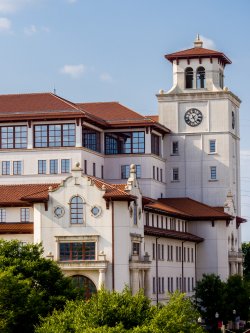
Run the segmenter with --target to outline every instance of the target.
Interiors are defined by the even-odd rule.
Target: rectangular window
[[[46,160],[38,160],[38,174],[46,174]]]
[[[100,142],[100,132],[94,130],[89,128],[83,127],[82,132],[82,136],[83,144],[82,142],[83,147],[87,148],[94,151],[100,152],[101,149],[99,148],[101,147]]]
[[[187,291],[190,292],[191,291],[190,288],[190,277],[188,277],[188,284]]]
[[[87,160],[84,160],[84,173],[87,174]]]
[[[188,246],[187,251],[187,261],[190,262],[190,249]]]
[[[154,134],[151,134],[151,150],[152,154],[154,154],[159,156],[160,154],[160,137]]]
[[[155,166],[153,166],[153,179],[155,179]]]
[[[70,159],[62,159],[61,162],[61,173],[69,173],[70,171]]]
[[[174,155],[178,155],[179,153],[179,142],[177,141],[173,141],[172,144],[172,154]]]
[[[84,243],[78,242],[74,242],[76,243],[60,243],[59,246],[59,253],[60,261],[76,261],[91,260],[95,260],[95,242],[82,242]]]
[[[217,170],[216,166],[211,166],[210,169],[210,179],[213,180],[217,180]]]
[[[211,153],[215,153],[216,151],[216,140],[209,140],[209,152]]]
[[[132,244],[132,250],[133,252],[132,253],[136,255],[139,255],[140,253],[140,243],[134,242]]]
[[[138,212],[138,208],[137,204],[134,204],[133,214],[134,216],[134,225],[137,225],[137,220]]]
[[[159,226],[159,217],[160,216],[156,215],[156,223],[157,229]]]
[[[1,130],[1,147],[2,149],[15,148],[27,148],[27,126],[6,126],[0,128]]]
[[[157,176],[156,177],[158,181],[159,179],[159,168],[157,166],[156,170],[157,172]]]
[[[177,291],[179,288],[179,284],[178,281],[179,283],[179,278],[177,276],[176,279],[176,287]]]
[[[163,169],[160,169],[160,181],[163,182]]]
[[[93,163],[93,175],[95,178],[96,174],[96,163]]]
[[[172,180],[175,181],[179,181],[179,168],[173,168],[172,171]]]
[[[130,174],[130,165],[122,165],[121,168],[121,179],[128,179]],[[136,176],[137,178],[141,178],[141,165],[136,165]]]
[[[22,173],[22,161],[13,161],[13,175],[21,175]]]
[[[162,292],[164,295],[165,291],[165,286],[164,277],[162,277]]]
[[[146,223],[145,221],[147,227],[148,225],[149,227],[149,213],[146,213],[145,215]]]
[[[0,208],[0,220],[1,224],[2,222],[6,222],[6,209],[2,208]]]
[[[152,258],[155,259],[155,243],[153,243],[152,246]]]
[[[75,124],[52,124],[50,125],[38,125],[34,126],[34,146],[38,148],[45,147],[70,147],[75,146]]]
[[[58,174],[58,160],[56,159],[52,159],[54,160],[50,160],[50,174]]]
[[[183,261],[186,262],[186,247],[183,247]]]
[[[21,208],[20,215],[21,213],[21,222],[29,222],[30,218],[30,213],[29,208]]]
[[[156,292],[156,288],[155,277],[153,277],[153,294],[157,293]]]
[[[152,227],[154,227],[154,214],[152,214]]]
[[[101,178],[104,179],[104,167],[105,166],[101,165]]]
[[[163,216],[161,216],[161,228],[163,229],[164,228],[163,221]]]
[[[10,161],[2,161],[2,175],[10,175]]]
[[[157,257],[159,261],[161,258],[161,248],[160,244],[157,244]]]
[[[169,276],[168,279],[168,292],[171,292],[171,281]]]
[[[194,285],[194,278],[192,276],[192,291],[193,291],[195,286]]]
[[[162,245],[161,248],[162,248],[161,259],[164,260],[164,245]]]
[[[191,262],[194,262],[194,250],[195,249],[191,248]]]
[[[115,133],[106,133],[105,136],[105,154],[144,154],[145,152],[145,133],[143,132],[119,132]]]

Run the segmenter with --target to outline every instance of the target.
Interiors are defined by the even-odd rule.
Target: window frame
[[[70,159],[61,159],[61,173],[70,173]]]
[[[2,175],[10,175],[11,173],[11,165],[10,161],[2,161],[1,165],[2,167]]]
[[[28,132],[27,125],[16,125],[14,126],[0,126],[0,149],[27,149],[28,139]],[[8,130],[8,129],[12,129],[12,133],[12,138],[9,138],[8,134],[11,134]],[[6,143],[7,147],[3,147],[3,141],[6,140]],[[3,138],[3,133],[7,133],[7,138]],[[6,127],[7,131],[8,132],[3,132],[4,127],[5,129]],[[16,130],[20,127],[20,131]],[[23,137],[22,133],[26,134]],[[25,129],[24,133],[22,129]],[[8,146],[11,145],[13,146]]]
[[[194,71],[192,67],[188,67],[186,68],[185,69],[185,89],[193,89],[194,87]],[[189,83],[191,84],[188,84]],[[188,86],[189,85],[191,86]]]
[[[59,261],[62,262],[70,262],[89,261],[95,261],[96,259],[96,242],[92,241],[81,241],[63,242],[63,241],[59,243]],[[65,245],[66,248],[63,253],[62,246],[62,245]],[[86,249],[86,245],[87,244],[91,247]],[[86,257],[86,253],[87,251],[88,255]],[[69,257],[66,260],[65,257]],[[81,256],[80,260],[79,256]],[[80,253],[81,255],[78,254]],[[74,258],[77,257],[76,259]]]
[[[13,161],[13,175],[22,175],[22,161]]]
[[[151,135],[151,153],[157,155],[157,156],[161,156],[161,145],[160,141],[161,137],[160,136],[153,133]]]
[[[49,160],[49,168],[50,174],[56,174],[60,173],[58,171],[58,159],[53,159]]]
[[[206,71],[204,67],[203,66],[199,66],[196,70],[196,89],[205,89],[206,87]],[[202,76],[203,74],[203,78]]]
[[[217,171],[217,167],[215,166],[210,166],[210,181],[216,181],[218,180],[217,176],[218,178]]]
[[[73,225],[83,225],[84,221],[84,206],[85,202],[84,201],[79,195],[74,195],[70,200],[70,224]],[[76,202],[72,202],[76,199],[78,200]],[[75,205],[75,207],[72,207],[72,205]],[[76,217],[72,217],[75,215],[76,215]],[[74,222],[75,221],[77,222]]]
[[[38,174],[46,174],[47,172],[47,160],[38,160]]]
[[[30,209],[26,207],[22,207],[20,210],[20,219],[21,223],[25,223],[30,222]]]
[[[88,127],[83,126],[82,129],[82,145],[83,147],[97,152],[101,152],[101,132],[98,131]]]
[[[0,208],[0,223],[5,223],[6,221],[6,209],[4,208]]]
[[[109,132],[105,133],[104,144],[105,148],[104,150],[106,155],[129,154],[145,154],[145,131],[137,131],[133,132]]]
[[[172,155],[177,156],[179,155],[179,141],[172,141]]]
[[[216,139],[210,139],[209,142],[209,154],[216,154],[217,152],[217,148],[216,150],[217,146],[216,143]]]
[[[57,123],[55,124],[44,124],[34,125],[33,134],[33,144],[34,148],[47,148],[70,147],[76,147],[76,127],[75,123]],[[74,132],[74,134],[71,134],[72,129]],[[69,128],[70,126],[74,126],[74,128]],[[38,129],[40,126],[40,132]],[[39,132],[42,135],[38,135]],[[37,140],[40,139],[40,141]]]
[[[178,167],[174,167],[173,169],[172,167],[172,182],[179,182],[180,180],[179,169]]]

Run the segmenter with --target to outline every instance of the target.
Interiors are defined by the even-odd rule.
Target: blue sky
[[[250,25],[249,15],[250,9],[250,1],[246,0],[237,1],[215,0],[207,1],[197,0],[180,0],[176,1],[162,0],[53,0],[0,0],[0,94],[51,91],[55,88],[58,95],[76,102],[107,101],[118,101],[142,114],[152,114],[157,112],[157,104],[155,95],[160,89],[169,90],[172,82],[172,66],[164,58],[164,54],[191,47],[197,33],[201,34],[206,47],[223,51],[234,63],[226,67],[225,85],[242,99],[241,116],[242,215],[250,219],[250,174],[248,165],[250,161],[250,95],[249,91],[250,69],[250,41],[249,37]],[[250,240],[250,222],[243,227],[243,240]]]

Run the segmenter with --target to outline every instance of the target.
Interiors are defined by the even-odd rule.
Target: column
[[[133,295],[137,293],[139,290],[139,269],[133,268],[132,271],[132,293]]]
[[[82,147],[82,129],[81,120],[79,120],[79,125],[76,124],[76,147]]]
[[[33,128],[32,124],[30,128],[28,124],[27,129],[27,147],[28,149],[32,149],[33,147]]]
[[[150,277],[149,270],[145,270],[144,273],[144,292],[145,296],[150,297]]]
[[[99,275],[98,286],[98,290],[99,290],[103,287],[105,287],[105,274],[106,276],[105,271],[105,269],[99,269]]]

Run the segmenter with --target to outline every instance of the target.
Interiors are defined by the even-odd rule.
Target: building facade
[[[47,257],[57,261],[66,275],[72,276],[75,282],[85,286],[86,297],[103,285],[109,289],[122,290],[126,283],[135,292],[141,288],[156,302],[167,300],[166,292],[178,289],[191,295],[196,282],[205,273],[217,273],[224,279],[231,275],[242,271],[240,224],[246,221],[240,217],[239,159],[239,112],[240,100],[224,86],[223,81],[225,65],[231,63],[223,53],[205,49],[198,37],[193,48],[165,56],[173,65],[173,87],[167,92],[161,90],[157,96],[159,104],[159,116],[143,116],[116,102],[102,103],[73,103],[51,93],[8,95],[0,95],[0,234],[3,239],[17,239],[21,242],[42,242]]]

